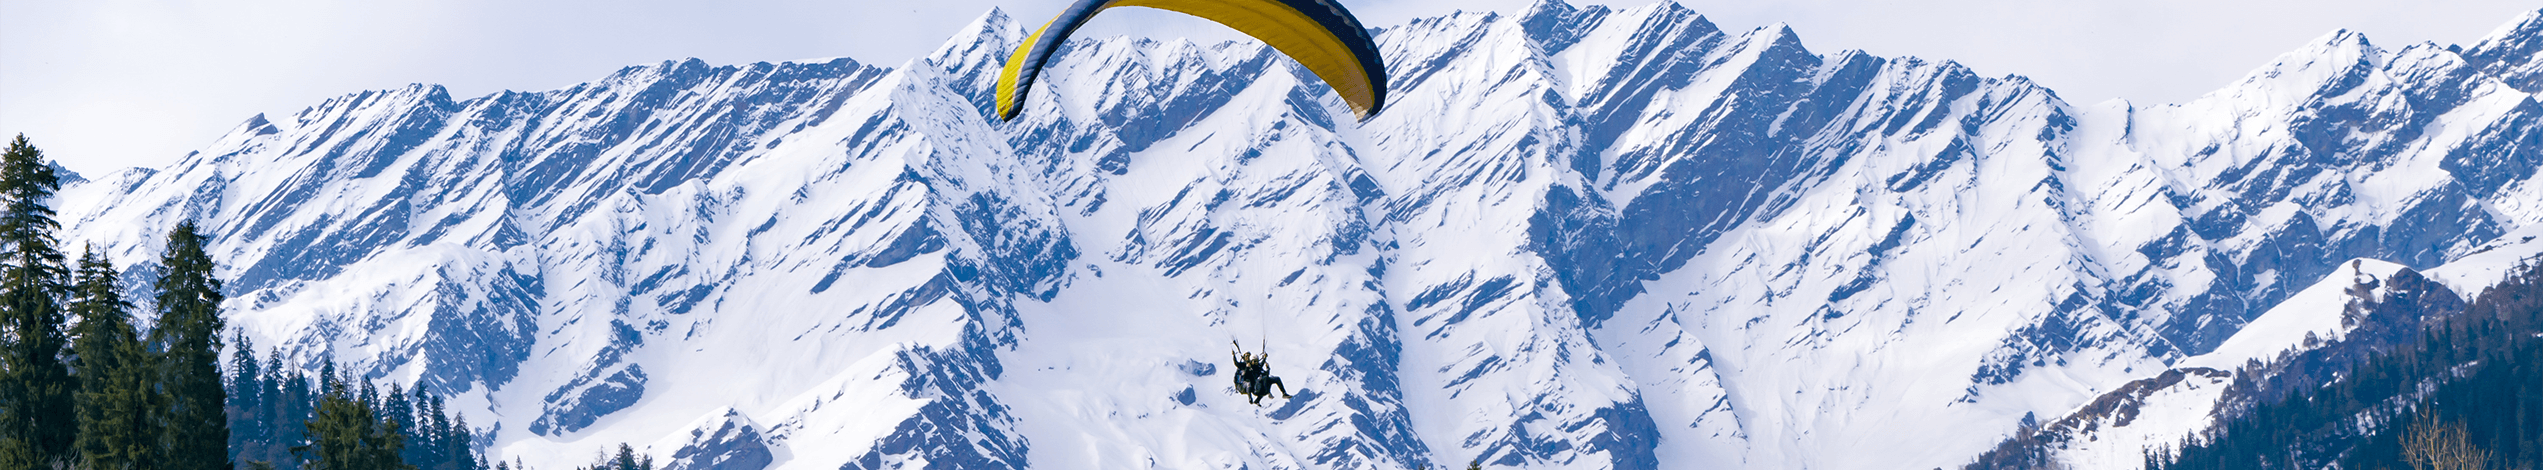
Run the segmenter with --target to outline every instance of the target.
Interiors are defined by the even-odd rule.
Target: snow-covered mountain
[[[1376,35],[1394,80],[1388,112],[1362,124],[1310,74],[1261,45],[1102,37],[1064,45],[1017,122],[988,118],[994,74],[1025,28],[998,11],[984,15],[926,58],[887,68],[846,59],[718,67],[691,60],[635,67],[568,89],[456,99],[434,85],[345,95],[280,119],[258,116],[173,167],[93,176],[58,197],[70,243],[93,242],[124,265],[142,266],[167,227],[192,216],[216,233],[233,324],[303,367],[331,358],[362,375],[449,391],[500,458],[564,469],[625,441],[681,468],[1386,468],[1488,464],[1544,468],[1928,468],[1961,465],[2023,427],[2076,413],[2112,392],[2236,350],[2284,302],[2318,283],[2350,283],[2352,258],[2383,260],[2369,274],[2418,269],[2469,290],[2539,247],[2501,238],[2543,222],[2543,13],[2526,15],[2475,45],[2382,47],[2345,30],[2318,38],[2219,91],[2183,105],[2074,104],[2019,76],[1985,77],[1953,62],[1811,51],[1785,26],[1728,31],[1669,1],[1623,11],[1547,0],[1518,15],[1464,12],[1385,28]],[[1254,407],[1229,391],[1228,341],[1266,352],[1297,396]],[[2438,268],[2480,251],[2481,268]]]

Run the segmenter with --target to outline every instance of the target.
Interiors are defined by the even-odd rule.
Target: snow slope
[[[2180,446],[2186,439],[2214,425],[2223,395],[2237,373],[2252,373],[2242,367],[2254,361],[2283,361],[2287,355],[2315,349],[2326,342],[2342,340],[2359,325],[2344,318],[2391,295],[2383,281],[2409,271],[2407,267],[2387,262],[2360,259],[2341,266],[2330,275],[2286,299],[2250,323],[2211,352],[2182,359],[2160,373],[2125,385],[2042,427],[2056,440],[2054,456],[2073,468],[2140,468],[2149,449]]]

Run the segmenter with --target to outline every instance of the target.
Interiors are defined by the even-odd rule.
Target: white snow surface
[[[2282,354],[2300,353],[2326,342],[2342,339],[2354,326],[2343,326],[2342,315],[2352,305],[2376,302],[2389,291],[2380,282],[2408,268],[2398,264],[2360,258],[2340,265],[2339,269],[2271,308],[2210,352],[2180,360],[2166,371],[2187,371],[2179,381],[2142,392],[2131,416],[2126,421],[2113,416],[2081,416],[2084,429],[2074,434],[2054,452],[2056,458],[2074,468],[2113,469],[2140,469],[2148,449],[2180,446],[2186,438],[2214,424],[2216,406],[2235,373],[2248,362],[2278,360]],[[2360,298],[2351,290],[2359,286],[2380,286],[2363,290],[2369,298]]]
[[[2342,325],[2341,314],[2350,304],[2378,302],[2373,298],[2361,299],[2347,292],[2355,285],[2379,285],[2381,279],[2389,278],[2408,267],[2388,262],[2360,259],[2341,266],[2338,270],[2276,305],[2223,342],[2214,351],[2182,360],[2175,366],[2202,367],[2230,370],[2250,360],[2267,360],[2283,351],[2303,351],[2308,336],[2319,342],[2343,339],[2350,328]],[[2369,291],[2371,295],[2381,295],[2382,287]]]
[[[1377,36],[1392,78],[1385,113],[1362,123],[1311,74],[1259,44],[1114,37],[1073,39],[1052,62],[1016,122],[991,118],[987,91],[1026,26],[993,10],[926,58],[886,68],[849,59],[721,66],[667,60],[564,89],[457,99],[427,84],[347,95],[274,120],[260,115],[172,167],[93,176],[58,195],[65,242],[94,244],[144,287],[164,229],[196,217],[215,235],[231,325],[296,368],[329,361],[377,381],[429,384],[482,429],[488,456],[561,470],[625,441],[665,461],[700,427],[742,422],[766,436],[780,468],[1404,468],[1435,467],[1868,469],[1957,467],[2014,432],[2024,416],[2061,416],[2113,389],[2177,366],[2236,363],[2337,331],[2341,279],[2419,267],[2460,292],[2476,291],[2543,248],[2534,47],[2543,27],[2531,14],[2469,49],[2421,43],[2387,50],[2352,32],[2332,33],[2191,104],[2146,108],[2120,101],[2078,106],[2019,76],[1984,78],[1953,62],[1812,51],[1786,26],[1727,32],[1672,1],[1621,10],[1545,1],[1518,16],[1465,12],[1385,27]],[[2133,446],[2196,429],[2218,386],[2197,378],[2154,395],[2140,425],[2069,457],[2089,468],[2133,468]],[[1249,405],[1229,387],[1228,342],[1265,352],[1294,397]]]

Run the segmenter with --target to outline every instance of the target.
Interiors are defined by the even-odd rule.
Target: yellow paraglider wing
[[[1217,22],[1259,40],[1301,64],[1333,88],[1363,121],[1381,112],[1385,99],[1385,71],[1372,39],[1358,21],[1333,0],[1081,0],[1027,38],[1007,61],[996,87],[997,110],[1001,119],[1013,119],[1020,111],[1041,68],[1062,41],[1101,10],[1114,7],[1145,7],[1177,12]]]

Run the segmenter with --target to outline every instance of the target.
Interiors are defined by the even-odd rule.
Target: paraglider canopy
[[[1001,120],[1010,120],[1019,114],[1040,69],[1065,39],[1098,12],[1112,7],[1145,7],[1178,12],[1217,22],[1261,41],[1303,65],[1334,89],[1363,121],[1375,116],[1384,105],[1386,76],[1383,64],[1368,31],[1335,0],[1078,0],[1049,23],[1026,38],[1005,64],[995,89],[997,110]]]

